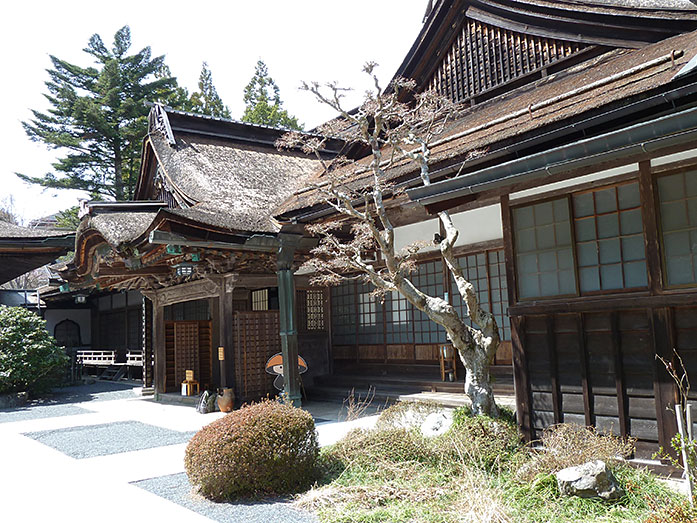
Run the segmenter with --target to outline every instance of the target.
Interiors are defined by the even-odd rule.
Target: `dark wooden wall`
[[[561,422],[595,426],[602,431],[624,436],[630,435],[638,439],[638,454],[648,458],[672,433],[672,413],[666,411],[667,404],[672,401],[670,381],[654,355],[661,350],[663,331],[657,325],[661,317],[684,318],[686,323],[697,325],[697,312],[696,308],[616,309],[595,306],[588,311],[521,315],[516,323],[518,336],[524,345],[527,375],[526,392],[531,406],[529,431],[533,439],[539,436],[542,429]],[[661,390],[667,386],[668,396],[659,400]],[[676,327],[676,323],[670,323],[668,329]]]

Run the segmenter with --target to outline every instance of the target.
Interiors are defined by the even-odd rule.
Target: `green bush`
[[[0,305],[0,393],[19,392],[25,391],[35,394],[44,392],[61,382],[68,359],[63,349],[57,345],[55,339],[46,331],[45,321],[35,314],[22,307],[10,307]]]
[[[409,462],[436,463],[439,458],[430,441],[422,436],[418,429],[396,428],[387,428],[374,430],[355,429],[351,431],[328,451],[329,457],[340,462],[345,466],[360,467],[367,470],[380,470],[388,468],[386,464],[402,463]]]
[[[316,477],[318,446],[313,417],[306,411],[271,400],[261,402],[243,407],[201,429],[188,444],[185,455],[185,468],[191,484],[205,497],[217,501],[273,494],[287,494],[297,492],[309,486]]]

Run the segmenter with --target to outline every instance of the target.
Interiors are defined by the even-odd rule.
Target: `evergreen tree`
[[[206,62],[203,62],[198,84],[198,91],[193,93],[188,102],[187,110],[198,113],[210,115],[215,117],[232,118],[229,109],[222,101],[217,92],[212,80],[212,74]]]
[[[108,49],[97,34],[93,35],[84,51],[92,57],[96,66],[80,67],[51,55],[53,67],[48,70],[50,78],[45,84],[49,93],[45,95],[51,106],[47,112],[33,111],[33,119],[22,123],[31,140],[45,143],[48,147],[69,151],[53,165],[55,172],[41,177],[32,177],[17,173],[23,180],[52,188],[77,189],[119,200],[132,198],[140,167],[141,142],[147,131],[147,116],[149,109],[143,102],[159,100],[168,103],[168,97],[174,93],[176,82],[165,69],[163,56],[153,58],[149,46],[134,54],[128,54],[131,43],[130,27],[126,26],[116,32],[112,48]]]
[[[267,67],[260,59],[256,65],[255,74],[245,89],[244,94],[245,111],[241,121],[252,123],[298,130],[302,130],[303,125],[299,123],[296,117],[289,115],[287,111],[283,109],[278,86],[269,75]]]

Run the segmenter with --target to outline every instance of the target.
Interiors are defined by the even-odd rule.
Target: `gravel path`
[[[79,459],[101,456],[178,444],[188,442],[195,432],[180,432],[135,421],[124,421],[98,425],[81,426],[36,432],[25,433],[24,435],[38,441],[74,458]]]
[[[256,502],[234,503],[215,503],[191,492],[191,486],[185,473],[181,473],[140,481],[132,483],[139,487],[220,523],[268,523],[272,522],[295,523],[314,523],[318,521],[312,514],[294,509],[287,500],[272,500]]]
[[[0,423],[4,423],[37,419],[43,419],[56,417],[86,414],[92,412],[83,408],[73,405],[68,404],[42,405],[37,404],[26,407],[12,409],[0,410]]]

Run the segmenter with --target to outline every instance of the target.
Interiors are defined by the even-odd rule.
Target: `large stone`
[[[585,498],[589,498],[598,497],[605,500],[612,500],[617,499],[623,496],[624,492],[618,484],[616,479],[612,473],[607,467],[606,463],[600,460],[596,460],[577,466],[569,467],[559,471],[555,474],[559,489],[563,494]]]
[[[451,411],[442,411],[440,412],[435,412],[428,415],[425,419],[420,428],[423,435],[427,437],[435,437],[444,434],[449,430],[453,423],[453,415]]]
[[[27,405],[29,396],[27,392],[20,392],[18,393],[12,393],[8,394],[0,395],[0,409],[4,409],[17,408],[23,407]]]

